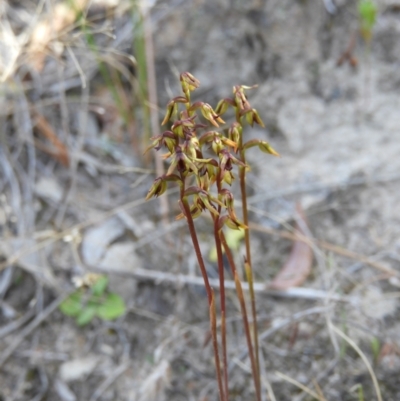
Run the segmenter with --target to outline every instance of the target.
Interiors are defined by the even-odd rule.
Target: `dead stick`
[[[303,241],[311,246],[316,245],[326,250],[331,251],[342,256],[355,260],[359,261],[377,269],[391,276],[395,276],[399,277],[400,275],[397,271],[374,261],[367,257],[333,244],[327,242],[322,240],[311,239],[299,233],[293,233],[286,231],[273,229],[271,228],[265,227],[255,223],[250,223],[250,229],[255,231],[262,232],[272,235],[278,235],[282,238],[285,238],[294,241]]]

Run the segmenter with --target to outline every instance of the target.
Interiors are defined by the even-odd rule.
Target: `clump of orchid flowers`
[[[246,150],[257,146],[261,151],[275,156],[279,156],[268,142],[255,139],[244,142],[243,137],[243,128],[246,123],[251,126],[255,124],[265,127],[257,111],[251,106],[244,92],[254,87],[238,86],[233,87],[233,97],[222,99],[214,109],[207,103],[201,101],[191,102],[191,92],[198,88],[201,83],[192,75],[186,71],[179,76],[183,94],[170,100],[168,104],[162,125],[169,124],[170,128],[152,139],[152,143],[146,151],[165,149],[164,159],[169,161],[169,167],[166,173],[155,180],[145,199],[161,196],[167,189],[168,183],[176,183],[179,187],[179,205],[182,213],[177,218],[185,218],[187,223],[203,279],[208,299],[210,322],[220,401],[229,400],[226,327],[226,309],[224,277],[223,250],[225,252],[235,283],[241,310],[255,388],[256,400],[261,401],[259,354],[256,313],[248,222],[247,200],[245,180],[248,167],[245,156]],[[214,292],[210,285],[203,257],[200,248],[194,222],[204,212],[209,212],[213,223],[213,234],[216,248],[220,287],[220,311],[221,341],[217,336],[217,312]],[[235,230],[244,230],[245,236],[246,254],[244,258],[244,268],[249,286],[252,320],[252,327],[249,323],[247,308],[233,256],[224,234],[224,227]],[[242,205],[242,221],[237,217],[234,206],[234,195],[229,189],[236,177],[235,169],[238,173]],[[235,112],[235,121],[227,126],[221,116],[231,107]],[[204,157],[207,148],[212,157]],[[200,112],[206,123],[199,121]]]

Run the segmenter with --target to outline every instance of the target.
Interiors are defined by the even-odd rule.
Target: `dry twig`
[[[72,292],[68,292],[64,293],[57,298],[50,304],[39,314],[36,317],[36,318],[23,329],[21,331],[14,339],[0,357],[0,367],[3,365],[19,346],[24,339],[30,334],[44,321],[55,311],[58,307]]]

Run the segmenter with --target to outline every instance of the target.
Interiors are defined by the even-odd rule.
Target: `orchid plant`
[[[200,83],[192,74],[185,72],[180,75],[182,94],[169,100],[162,125],[169,125],[169,129],[152,139],[152,144],[146,149],[167,150],[162,157],[170,163],[166,173],[155,180],[145,199],[161,196],[172,182],[179,186],[179,205],[182,213],[176,219],[185,217],[203,279],[208,300],[210,323],[220,401],[229,401],[226,320],[226,307],[224,279],[223,250],[225,252],[236,286],[236,290],[241,310],[255,388],[256,400],[261,401],[261,395],[257,322],[249,232],[246,187],[246,174],[249,168],[246,162],[246,150],[257,146],[261,151],[276,156],[280,156],[268,142],[255,139],[245,142],[243,136],[243,129],[246,123],[251,126],[255,124],[265,127],[256,109],[252,108],[246,96],[246,91],[254,87],[238,86],[233,87],[233,97],[222,99],[214,109],[207,103],[201,101],[191,102],[191,93],[199,87]],[[209,213],[211,217],[218,264],[220,296],[219,310],[221,341],[217,335],[217,311],[215,295],[209,281],[194,222],[204,212]],[[244,267],[250,291],[252,325],[250,326],[246,303],[234,259],[224,234],[225,225],[228,229],[245,231],[246,254],[244,258]],[[234,196],[230,189],[235,179],[238,174],[242,204],[242,220],[237,217],[234,205]],[[227,126],[221,116],[230,108],[234,108],[235,121]],[[199,113],[203,118],[203,122],[199,121]],[[211,157],[204,156],[211,153]]]

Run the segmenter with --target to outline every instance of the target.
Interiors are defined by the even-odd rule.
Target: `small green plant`
[[[374,363],[377,363],[381,349],[381,344],[378,338],[373,336],[370,343],[373,356],[373,359]]]
[[[240,230],[231,230],[226,233],[226,240],[228,245],[232,251],[238,251],[242,241],[245,235],[244,230],[238,229]],[[209,255],[209,259],[212,263],[217,261],[217,251],[215,245],[210,251]]]
[[[360,21],[361,27],[361,33],[366,43],[369,45],[371,41],[373,28],[376,22],[377,8],[376,4],[371,0],[359,0],[358,6],[358,10]]]
[[[250,104],[246,96],[246,91],[252,87],[238,86],[233,87],[233,97],[222,99],[214,109],[207,103],[201,101],[191,102],[191,92],[198,88],[200,83],[192,74],[186,72],[181,74],[180,81],[183,94],[174,98],[169,101],[162,125],[169,124],[171,128],[152,138],[152,143],[147,150],[154,148],[155,150],[166,149],[165,159],[170,161],[167,173],[157,178],[150,189],[146,198],[158,197],[166,191],[168,184],[175,183],[180,189],[178,202],[182,213],[176,219],[185,217],[203,279],[208,299],[210,323],[220,401],[229,400],[226,325],[226,308],[224,280],[223,249],[236,285],[236,290],[241,310],[257,401],[261,401],[261,396],[257,321],[249,236],[247,202],[245,179],[249,167],[246,163],[245,153],[252,147],[257,147],[263,152],[278,156],[277,152],[267,142],[255,139],[244,142],[243,129],[246,124],[264,126],[259,114]],[[219,305],[220,313],[221,341],[217,336],[217,314],[215,294],[210,285],[194,222],[204,212],[208,212],[212,220],[211,232],[214,239],[220,286],[220,298]],[[250,327],[246,304],[241,283],[224,229],[244,230],[246,253],[244,260],[244,268],[250,291],[251,312],[253,323]],[[229,189],[236,179],[235,170],[238,171],[239,183],[241,194],[243,222],[236,216],[233,193]],[[233,108],[235,120],[223,130],[219,129],[220,124],[225,124],[221,117],[229,108]],[[203,122],[197,121],[199,111],[203,117]]]
[[[353,394],[354,393],[357,398],[358,401],[365,401],[363,387],[361,383],[357,383],[357,384],[353,386],[350,390]]]
[[[89,323],[96,316],[103,320],[113,320],[119,317],[125,313],[126,308],[124,300],[118,294],[107,291],[108,281],[108,277],[101,275],[95,275],[91,274],[86,276],[85,280],[79,280],[78,287],[80,287],[61,303],[59,308],[62,313],[67,316],[74,317],[78,326],[83,326]]]

